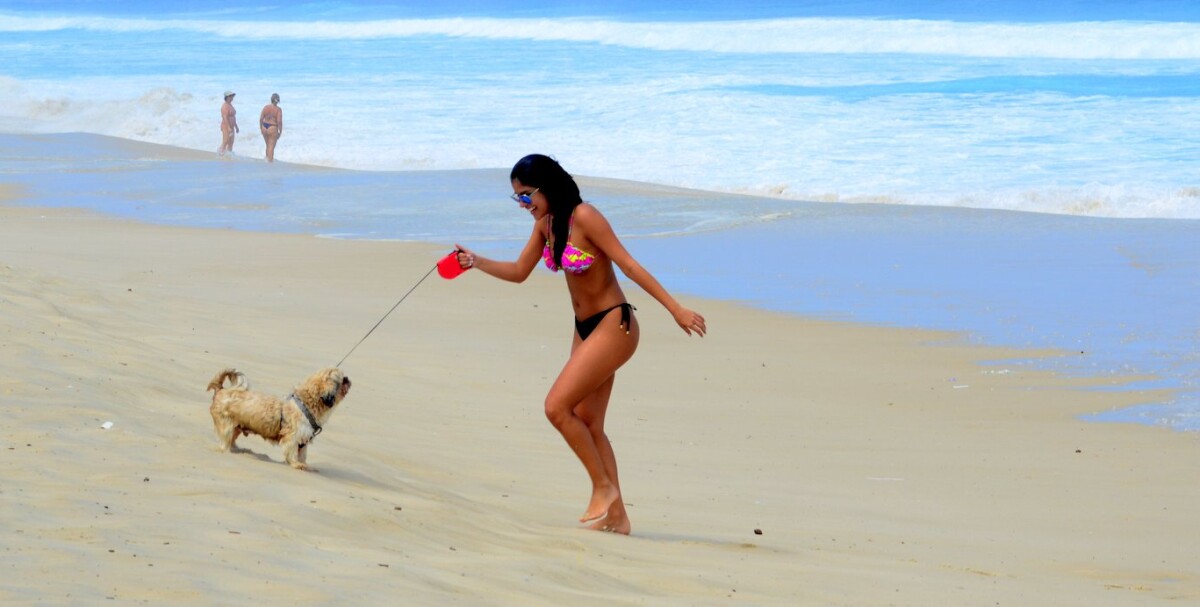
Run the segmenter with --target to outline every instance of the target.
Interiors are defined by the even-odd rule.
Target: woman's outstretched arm
[[[520,283],[529,277],[541,257],[542,252],[545,242],[543,220],[535,223],[534,228],[529,240],[518,257],[515,261],[499,261],[480,256],[469,249],[456,244],[456,248],[460,251],[458,258],[461,267],[466,268],[473,267],[489,275],[511,282]]]
[[[604,216],[590,205],[581,205],[576,209],[575,222],[585,228],[588,239],[609,257],[622,273],[655,299],[671,314],[679,326],[689,335],[695,333],[703,337],[707,331],[706,322],[702,315],[679,304],[651,273],[642,266],[625,248]]]

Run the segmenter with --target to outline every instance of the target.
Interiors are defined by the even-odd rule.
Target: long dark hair
[[[535,188],[547,199],[552,217],[551,230],[553,237],[553,259],[556,267],[561,267],[561,259],[567,243],[570,221],[573,211],[582,201],[579,189],[572,176],[564,170],[556,160],[542,154],[531,154],[524,157],[515,164],[510,175],[510,180],[517,180],[527,186]]]

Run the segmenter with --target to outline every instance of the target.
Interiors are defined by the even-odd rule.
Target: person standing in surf
[[[236,110],[232,104],[235,93],[227,90],[224,94],[224,102],[221,108],[221,121],[222,143],[218,150],[218,156],[224,156],[227,152],[232,153],[236,133],[240,132],[236,119]]]
[[[282,110],[279,106],[280,96],[276,93],[271,95],[270,103],[264,106],[260,114],[260,129],[264,138],[266,148],[265,153],[267,162],[274,162],[274,151],[277,143],[282,134],[283,125]]]
[[[535,219],[529,240],[515,261],[501,261],[484,258],[459,245],[458,262],[463,269],[473,267],[496,278],[518,283],[525,281],[541,259],[553,271],[563,270],[576,318],[569,358],[545,397],[544,412],[584,466],[592,483],[592,495],[580,521],[594,529],[629,535],[632,528],[620,490],[615,454],[603,428],[617,370],[634,355],[640,336],[639,325],[617,279],[614,266],[666,308],[683,331],[703,337],[708,330],[702,315],[679,304],[645,268],[625,249],[605,217],[594,206],[583,201],[575,180],[553,158],[534,153],[519,160],[511,171],[512,198]]]

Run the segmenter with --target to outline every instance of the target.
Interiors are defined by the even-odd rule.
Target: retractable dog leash
[[[357,342],[335,366],[339,367],[383,322],[405,299],[415,291],[418,286],[436,270],[446,279],[451,279],[457,276],[469,268],[461,268],[457,260],[457,255],[461,252],[457,249],[446,256],[442,258],[402,296],[382,318]]]

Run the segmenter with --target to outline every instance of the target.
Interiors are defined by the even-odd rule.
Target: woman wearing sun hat
[[[226,152],[232,153],[233,145],[236,133],[240,132],[236,120],[236,110],[232,104],[235,93],[228,90],[224,94],[224,103],[221,108],[221,121],[222,143],[218,150],[219,156],[224,156]]]

